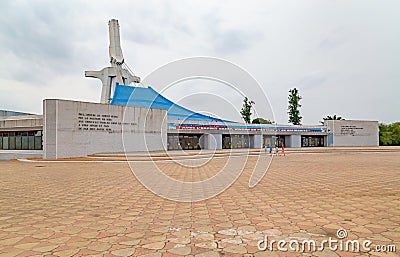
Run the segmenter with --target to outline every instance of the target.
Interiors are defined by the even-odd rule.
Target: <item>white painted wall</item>
[[[370,121],[348,120],[326,120],[325,123],[330,131],[333,135],[333,144],[329,146],[379,146],[379,126],[378,121]]]
[[[291,146],[291,136],[289,135],[287,136],[285,136],[285,147],[290,148]]]
[[[21,130],[25,131],[28,130],[40,130],[42,129],[43,121],[42,115],[22,115],[20,116],[8,116],[0,117],[0,131],[2,130],[6,131],[7,130],[16,131]]]
[[[301,135],[290,135],[290,145],[286,146],[288,147],[293,148],[300,148],[301,146]]]
[[[250,143],[250,148],[257,149],[261,149],[263,146],[263,135],[259,134],[254,134],[256,135],[251,135],[250,138],[251,142]]]
[[[222,149],[222,134],[203,134],[200,138],[200,145],[202,149],[213,150],[218,150]]]
[[[53,100],[44,100],[43,109],[44,115],[44,158],[58,158],[81,157],[96,153],[109,152],[118,152],[147,151],[164,150],[163,141],[166,142],[167,132],[167,123],[165,122],[166,112],[165,110],[118,106],[103,104],[51,99]]]
[[[210,134],[214,139],[215,140],[211,140],[216,143],[215,148],[217,150],[221,150],[222,148],[222,134]]]

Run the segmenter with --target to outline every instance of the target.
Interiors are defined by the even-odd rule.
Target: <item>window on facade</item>
[[[43,149],[42,142],[42,131],[13,131],[9,132],[0,132],[0,149],[5,150],[39,150]]]

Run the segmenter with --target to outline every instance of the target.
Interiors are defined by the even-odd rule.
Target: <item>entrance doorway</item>
[[[302,136],[301,139],[301,146],[304,147],[324,147],[324,136]]]
[[[168,150],[199,150],[201,149],[200,144],[200,138],[201,134],[168,134]]]
[[[229,134],[223,134],[222,137],[222,148],[225,149],[233,149],[246,148],[250,148],[250,137],[249,135]]]
[[[282,147],[283,144],[285,144],[285,136],[281,135],[272,136],[264,135],[263,140],[263,145],[268,147],[269,146],[275,146]]]

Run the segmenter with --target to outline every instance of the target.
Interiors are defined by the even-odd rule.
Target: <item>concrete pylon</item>
[[[124,85],[128,85],[131,83],[140,83],[140,78],[134,75],[128,70],[122,67],[124,60],[120,43],[120,37],[118,20],[114,19],[109,21],[109,38],[110,42],[109,49],[109,55],[110,59],[111,67],[106,67],[99,71],[85,71],[85,77],[91,77],[100,79],[102,82],[102,86],[101,103],[109,104],[111,102],[115,89],[117,83]]]

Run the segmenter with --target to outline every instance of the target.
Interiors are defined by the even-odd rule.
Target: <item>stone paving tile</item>
[[[204,201],[191,203],[178,203],[158,197],[144,188],[132,174],[127,164],[121,163],[26,163],[14,161],[0,161],[0,256],[207,256],[399,256],[400,242],[400,152],[372,153],[360,153],[348,151],[337,153],[300,153],[274,158],[270,168],[261,182],[254,188],[248,188],[248,182],[257,157],[249,157],[242,174],[232,187],[215,197]],[[394,245],[398,248],[396,253],[382,253],[374,251],[366,253],[355,253],[343,251],[298,252],[258,251],[257,242],[266,236],[270,239],[287,241],[310,239],[320,242],[330,237],[336,239],[336,231],[344,227],[348,234],[347,239],[371,240],[373,244]],[[227,159],[214,159],[197,168],[189,167],[174,163],[157,163],[158,167],[171,177],[183,181],[200,181],[215,175],[226,163]],[[141,169],[141,163],[135,163],[134,168]]]

